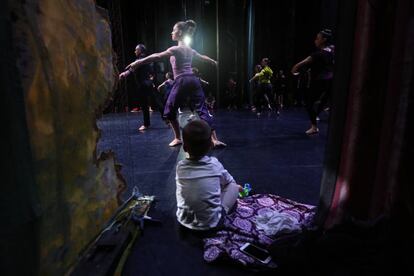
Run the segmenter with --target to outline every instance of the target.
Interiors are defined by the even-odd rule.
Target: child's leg
[[[227,215],[233,208],[234,207],[239,194],[239,192],[240,186],[236,184],[232,183],[228,185],[221,191],[221,203]]]

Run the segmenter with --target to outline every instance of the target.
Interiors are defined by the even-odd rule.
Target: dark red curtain
[[[413,89],[414,19],[413,2],[408,0],[400,1],[388,1],[384,0],[370,1],[358,1],[354,39],[352,65],[346,115],[341,152],[335,187],[325,226],[329,228],[342,221],[347,216],[365,220],[374,219],[384,215],[394,221],[396,226],[412,220],[414,205],[412,178],[414,174],[414,167],[408,165],[413,158],[412,134],[414,126],[413,117]]]

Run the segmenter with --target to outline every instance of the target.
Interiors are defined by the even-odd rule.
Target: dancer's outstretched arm
[[[260,75],[260,73],[256,73],[249,81],[249,82],[253,82],[252,81],[257,79]]]
[[[209,82],[208,82],[203,79],[199,78],[200,82],[204,85],[209,85]]]
[[[205,55],[200,54],[196,51],[194,51],[194,56],[199,59],[203,61],[207,62],[213,65],[217,66],[217,61],[216,61]]]
[[[165,51],[159,53],[155,53],[151,55],[141,59],[135,61],[126,66],[125,71],[123,72],[119,75],[119,79],[121,80],[125,78],[138,67],[142,65],[154,62],[166,57],[171,57],[169,56],[173,55],[171,48],[170,48]]]
[[[158,91],[161,91],[162,88],[163,90],[166,85],[167,81],[166,79],[162,84],[160,84],[157,88]]]
[[[292,67],[291,72],[293,74],[299,73],[298,72],[298,71],[302,66],[307,65],[311,63],[312,63],[312,58],[313,57],[309,56],[308,57],[296,64]]]
[[[134,71],[136,68],[142,65],[147,64],[161,60],[161,59],[169,57],[173,55],[171,48],[170,48],[165,51],[159,53],[155,53],[148,56],[144,58],[140,59],[137,60],[128,65],[125,69]]]

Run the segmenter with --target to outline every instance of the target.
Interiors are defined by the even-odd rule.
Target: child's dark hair
[[[184,127],[182,132],[183,136],[183,140],[184,146],[185,151],[188,152],[191,158],[198,159],[202,158],[211,148],[211,129],[209,125],[205,121],[199,120],[195,120],[190,122]]]

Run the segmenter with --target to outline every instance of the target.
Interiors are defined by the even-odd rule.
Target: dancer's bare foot
[[[143,131],[148,129],[148,126],[143,125],[137,129],[140,131]]]
[[[213,145],[213,148],[225,147],[228,145],[218,140],[214,140],[212,141]]]
[[[179,145],[182,144],[182,140],[180,139],[176,139],[176,138],[171,142],[169,144],[170,147],[174,147]]]
[[[319,132],[319,129],[316,127],[313,126],[305,132],[306,134],[310,135],[315,134]]]

